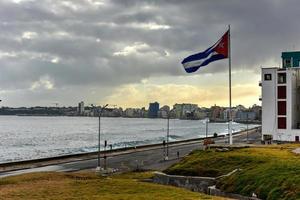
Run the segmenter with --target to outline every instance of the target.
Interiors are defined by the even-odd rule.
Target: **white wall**
[[[276,112],[277,108],[276,99],[276,90],[277,72],[277,68],[262,68],[262,76],[261,80],[262,86],[262,135],[274,135],[275,132],[277,127]],[[272,76],[272,80],[268,81],[264,81],[264,75],[267,74],[271,74]]]
[[[296,98],[297,94],[297,74],[298,68],[289,68],[286,70],[287,76],[287,125],[287,129],[283,130],[282,129],[277,131],[276,136],[277,134],[277,140],[288,141],[295,141],[295,136],[300,136],[300,129],[296,129],[298,119],[297,118],[297,108],[296,110],[297,104]]]

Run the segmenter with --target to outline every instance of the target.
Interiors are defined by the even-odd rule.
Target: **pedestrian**
[[[177,157],[179,160],[179,151],[177,151]]]

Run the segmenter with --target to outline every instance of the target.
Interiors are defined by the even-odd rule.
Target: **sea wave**
[[[0,125],[1,129],[0,136],[0,163],[51,157],[80,153],[93,152],[98,150],[98,123],[95,118],[77,117],[32,117],[0,116]],[[131,147],[150,144],[161,143],[166,139],[166,123],[165,119],[143,119],[107,118],[103,117],[101,128],[101,150],[104,150],[103,139],[108,140],[114,149],[118,148]],[[205,136],[205,123],[195,120],[176,120],[170,121],[169,137],[169,141],[175,141],[202,137]],[[227,134],[228,130],[228,124],[224,123],[209,123],[208,130],[208,134],[211,135],[214,133],[221,134]],[[243,124],[233,123],[233,127],[236,131],[244,129],[247,126]],[[250,129],[256,125],[249,125]]]

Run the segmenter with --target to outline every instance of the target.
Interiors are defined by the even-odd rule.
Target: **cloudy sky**
[[[53,106],[55,102],[62,106],[75,105],[82,100],[87,104],[114,104],[124,107],[147,107],[149,102],[155,101],[170,105],[186,102],[196,103],[200,106],[209,106],[215,104],[228,106],[228,59],[214,62],[192,74],[186,74],[180,63],[184,57],[203,50],[215,43],[224,33],[230,23],[232,32],[233,105],[242,104],[248,106],[259,102],[260,89],[258,85],[261,66],[281,66],[281,51],[299,49],[300,27],[297,23],[300,14],[300,2],[296,0],[253,0],[249,1],[235,0],[196,0],[192,1],[172,0],[159,1],[149,0],[74,0],[70,1],[56,0],[0,0],[0,97],[2,106]]]

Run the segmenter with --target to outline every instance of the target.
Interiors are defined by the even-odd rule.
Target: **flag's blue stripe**
[[[194,67],[187,68],[184,70],[188,73],[192,73],[198,70],[201,66],[196,66]]]
[[[187,62],[195,61],[196,60],[200,60],[208,57],[210,54],[214,49],[212,48],[213,46],[209,48],[202,52],[186,57],[181,63],[183,64]]]
[[[215,55],[214,55],[208,59],[204,61],[201,65],[197,66],[189,67],[190,68],[185,68],[185,70],[187,73],[191,73],[196,71],[201,67],[208,65],[209,63],[217,60],[224,59],[225,57],[225,56],[221,54],[217,54]]]

